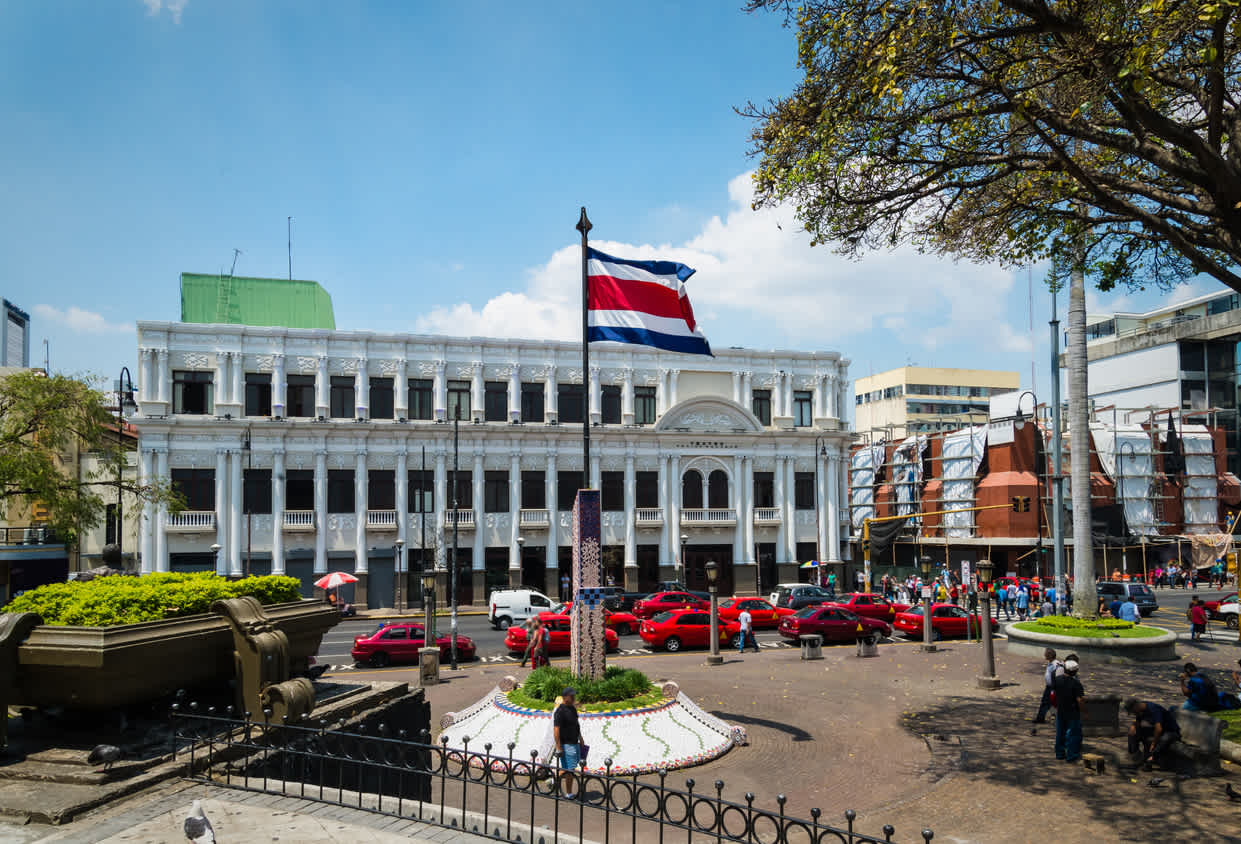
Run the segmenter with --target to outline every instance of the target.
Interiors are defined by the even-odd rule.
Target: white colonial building
[[[140,462],[144,477],[170,478],[185,495],[188,509],[175,515],[147,506],[139,544],[143,571],[213,569],[224,574],[283,572],[309,582],[329,570],[346,570],[359,576],[355,599],[371,606],[393,606],[395,592],[415,584],[425,559],[443,572],[457,534],[460,600],[482,602],[492,587],[524,584],[555,592],[569,562],[570,512],[576,491],[586,483],[601,490],[605,560],[609,579],[630,589],[649,589],[661,579],[684,579],[689,588],[701,588],[708,559],[722,564],[722,589],[748,594],[796,578],[799,560],[839,561],[846,476],[841,467],[851,436],[843,419],[850,394],[847,365],[839,354],[730,349],[707,359],[597,343],[585,374],[578,344],[213,324],[142,322],[138,324]],[[582,389],[588,392],[592,445],[590,466],[582,466]]]

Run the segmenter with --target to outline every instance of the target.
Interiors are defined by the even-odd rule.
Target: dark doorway
[[[529,547],[522,546],[521,551],[522,586],[542,592],[546,589],[545,577],[546,548],[541,546]]]
[[[394,562],[392,558],[379,557],[375,556],[376,552],[372,551],[368,556],[369,576],[367,580],[367,598],[368,608],[389,607],[395,608],[395,594],[396,586],[395,581]]]
[[[713,560],[721,566],[717,583],[721,597],[731,596],[734,590],[732,545],[690,545],[686,547],[685,560],[685,587],[692,590],[703,591],[709,589],[705,566],[707,562]]]
[[[638,592],[650,592],[656,589],[659,579],[659,545],[638,545],[637,550],[638,578]]]
[[[561,589],[560,597],[562,601],[567,601],[571,600],[572,583],[572,546],[559,546],[557,559],[558,565],[558,584],[563,583],[563,579],[567,576],[570,580],[570,585],[568,590]]]
[[[756,548],[756,557],[759,565],[760,595],[769,595],[778,582],[778,572],[775,560],[775,551],[776,547],[774,543],[757,543]]]
[[[472,549],[459,548],[456,556],[457,564],[457,586],[456,590],[458,605],[469,605],[473,603],[474,598]],[[452,552],[450,547],[446,552],[446,559],[451,559]]]
[[[489,547],[484,549],[485,573],[484,578],[485,594],[489,595],[496,590],[505,590],[510,588],[508,571],[509,565],[509,550],[505,547]]]

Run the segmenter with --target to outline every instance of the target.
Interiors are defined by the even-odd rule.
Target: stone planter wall
[[[1013,625],[1004,628],[1007,639],[1006,650],[1011,653],[1041,658],[1046,647],[1053,647],[1061,657],[1070,652],[1076,652],[1084,661],[1122,663],[1177,660],[1175,646],[1178,638],[1176,634],[1165,630],[1159,636],[1135,639],[1078,637],[1046,634],[1022,630]]]

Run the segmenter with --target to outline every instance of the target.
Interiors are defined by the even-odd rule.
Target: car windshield
[[[555,614],[566,614],[570,605],[564,602],[553,605],[550,611]]]
[[[1130,594],[1142,596],[1148,596],[1152,594],[1150,589],[1144,584],[1130,584]]]
[[[847,609],[839,606],[835,611],[839,619],[850,621],[859,621],[858,615]]]
[[[669,611],[659,613],[652,618],[653,622],[660,623],[667,621],[673,616],[673,612]]]
[[[820,608],[811,606],[813,607],[806,607],[794,613],[794,617],[801,618],[809,618],[816,614]]]
[[[906,609],[906,614],[910,614],[920,616],[923,614],[923,608],[920,606],[914,606],[907,610]]]

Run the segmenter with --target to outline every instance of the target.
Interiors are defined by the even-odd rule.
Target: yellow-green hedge
[[[208,612],[211,604],[216,600],[249,595],[266,604],[298,600],[300,596],[300,582],[295,578],[284,576],[256,576],[232,581],[211,573],[154,573],[141,576],[107,576],[84,582],[74,581],[44,585],[18,596],[0,611],[7,612],[31,612],[39,614],[46,624],[69,626],[105,626],[144,622]]]

